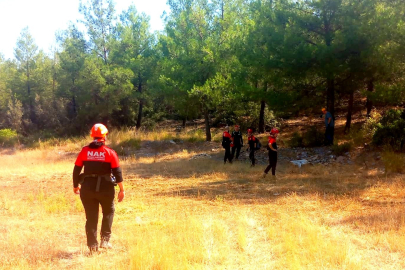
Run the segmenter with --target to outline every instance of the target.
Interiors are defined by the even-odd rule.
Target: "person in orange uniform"
[[[279,133],[279,130],[275,128],[273,128],[270,133],[270,135],[268,138],[268,143],[267,148],[269,152],[268,151],[269,159],[269,164],[265,170],[263,176],[263,178],[265,178],[270,170],[271,168],[272,172],[272,175],[275,176],[276,167],[277,163],[277,157],[278,155],[277,150],[277,146],[276,139]]]
[[[232,137],[229,132],[229,128],[227,125],[224,129],[223,136],[222,145],[225,150],[224,163],[225,165],[228,160],[231,165],[232,163],[231,147],[233,147],[232,138]]]
[[[247,150],[251,153],[249,153],[249,158],[251,161],[251,167],[254,167],[255,165],[255,152],[257,145],[257,137],[256,139],[253,135],[253,131],[252,129],[248,129],[248,144],[249,146]]]
[[[86,214],[86,223],[85,228],[87,239],[87,244],[91,254],[98,251],[97,229],[99,210],[99,205],[101,205],[103,215],[100,234],[101,236],[100,248],[111,248],[112,246],[109,241],[111,236],[111,231],[115,209],[114,205],[115,191],[115,185],[118,185],[120,189],[118,196],[118,201],[121,202],[125,196],[122,173],[119,163],[118,157],[115,151],[105,145],[106,137],[108,133],[108,129],[102,124],[95,124],[91,130],[91,136],[94,140],[89,145],[84,147],[79,154],[76,160],[73,172],[73,193],[79,194]],[[84,174],[80,173],[84,166]]]

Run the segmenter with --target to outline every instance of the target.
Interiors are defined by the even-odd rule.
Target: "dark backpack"
[[[230,139],[229,139],[225,137],[223,137],[222,143],[222,147],[225,148],[230,146]]]
[[[258,139],[256,137],[256,146],[255,150],[259,150],[260,149],[262,145]]]

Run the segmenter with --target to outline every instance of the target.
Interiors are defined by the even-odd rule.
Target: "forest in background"
[[[404,65],[405,61],[405,6],[402,1],[360,0],[167,0],[170,11],[163,15],[166,28],[161,32],[150,32],[149,16],[137,12],[135,5],[120,14],[115,13],[113,0],[90,0],[79,5],[83,20],[57,33],[57,45],[50,55],[38,49],[28,27],[23,29],[16,43],[13,60],[0,56],[0,129],[9,129],[23,135],[48,132],[52,136],[85,134],[94,123],[101,122],[113,128],[131,127],[153,129],[154,125],[165,118],[184,121],[204,118],[206,140],[211,141],[211,126],[236,123],[255,128],[262,133],[275,117],[289,117],[304,112],[320,112],[322,106],[334,114],[337,103],[346,114],[346,130],[350,130],[354,106],[357,101],[366,100],[365,107],[369,116],[374,106],[403,106],[405,89]]]

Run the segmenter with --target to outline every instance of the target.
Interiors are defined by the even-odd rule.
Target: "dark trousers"
[[[232,164],[232,157],[230,149],[230,146],[226,146],[228,147],[225,147],[225,151],[224,162],[225,164],[228,159],[230,164],[231,162]]]
[[[97,191],[82,189],[80,192],[80,197],[85,210],[86,216],[86,225],[85,227],[87,239],[87,245],[90,247],[94,247],[98,246],[97,235],[97,230],[99,211],[99,205],[101,205],[103,215],[101,229],[100,233],[102,238],[108,241],[110,239],[113,220],[115,210],[114,203],[115,191],[113,187],[107,191],[95,192]]]
[[[265,170],[265,171],[263,172],[267,174],[270,170],[271,168],[272,170],[272,175],[275,175],[275,173],[277,162],[277,153],[273,154],[274,153],[269,153],[269,164]]]
[[[331,127],[327,126],[325,132],[325,145],[333,145],[334,135],[334,127]]]
[[[237,159],[238,159],[240,154],[240,151],[242,146],[240,145],[234,145],[236,146],[232,147],[232,160],[234,157]],[[235,156],[235,152],[236,152],[236,156]]]
[[[255,166],[255,151],[254,149],[250,149],[249,159],[251,160],[251,165],[254,166]]]

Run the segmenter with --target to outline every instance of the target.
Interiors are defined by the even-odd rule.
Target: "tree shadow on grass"
[[[190,161],[181,159],[147,164],[138,163],[131,171],[144,179],[148,179],[152,188],[152,194],[156,196],[172,196],[202,200],[219,200],[236,201],[247,204],[254,203],[264,203],[295,194],[299,196],[320,195],[325,199],[334,199],[338,196],[360,196],[364,190],[374,185],[378,180],[374,177],[362,176],[353,180],[353,174],[346,172],[350,168],[340,167],[327,167],[331,171],[337,171],[328,175],[323,174],[323,167],[321,167],[313,174],[290,168],[287,162],[280,163],[277,180],[268,174],[265,179],[261,178],[265,165],[251,169],[248,164],[232,165],[224,165],[212,160],[198,160]],[[156,184],[169,182],[164,192],[161,187],[153,192],[153,186],[152,181]],[[167,181],[160,178],[167,178]]]
[[[350,184],[347,185],[328,182],[327,183],[321,180],[307,179],[301,179],[297,181],[278,179],[276,183],[273,179],[264,179],[253,181],[246,179],[236,179],[231,177],[227,180],[202,183],[189,186],[178,186],[169,191],[156,193],[155,196],[175,196],[192,199],[218,200],[237,201],[241,203],[250,204],[267,203],[288,196],[295,195],[299,196],[320,195],[326,200],[336,199],[336,196],[352,196],[360,194],[368,185],[363,183],[354,187]]]
[[[401,198],[389,198],[383,197],[376,199],[366,199],[358,200],[359,208],[340,220],[332,223],[332,225],[347,225],[351,226],[355,229],[360,229],[367,232],[373,232],[378,233],[402,230],[405,225],[405,199]]]

